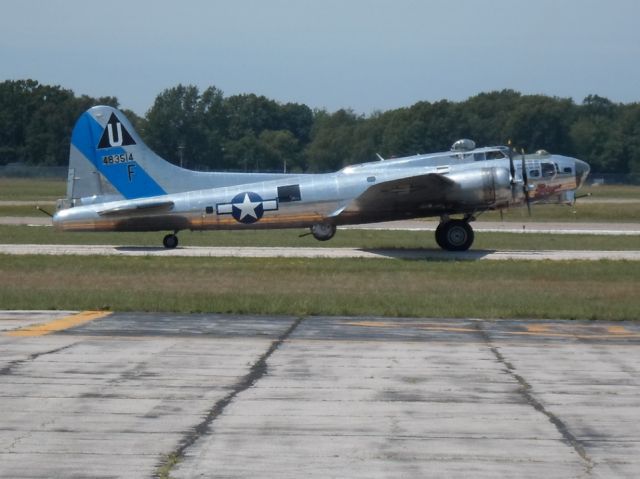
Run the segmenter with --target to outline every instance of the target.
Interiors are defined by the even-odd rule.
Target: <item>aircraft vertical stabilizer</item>
[[[100,203],[114,200],[143,198],[190,191],[237,185],[250,181],[266,181],[284,175],[267,173],[247,174],[216,172],[199,172],[181,168],[166,161],[151,150],[142,140],[126,117],[117,109],[107,106],[96,106],[85,112],[77,121],[72,134],[70,153],[67,199],[69,205]]]
[[[114,108],[103,106],[91,108],[79,118],[72,133],[67,191],[67,199],[74,204],[78,202],[91,203],[156,196],[166,194],[166,190],[159,183],[160,177],[165,176],[172,169],[180,169],[159,158],[144,144],[128,120]]]

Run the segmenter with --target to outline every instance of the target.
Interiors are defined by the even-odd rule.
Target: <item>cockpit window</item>
[[[545,177],[553,177],[556,173],[556,169],[554,164],[550,163],[543,163],[541,164],[542,176]]]
[[[502,159],[506,158],[506,156],[504,152],[497,150],[495,151],[490,151],[486,153],[486,159],[489,160]]]
[[[483,153],[474,153],[474,161],[484,161],[485,159],[485,154]]]
[[[536,178],[540,177],[540,171],[537,169],[533,169],[535,170],[530,170],[529,175],[529,177]]]

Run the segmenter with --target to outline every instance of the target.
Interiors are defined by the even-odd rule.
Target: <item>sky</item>
[[[144,116],[159,93],[180,83],[204,89],[213,85],[228,95],[253,92],[284,103],[293,102],[334,111],[346,107],[363,114],[410,106],[419,101],[461,101],[482,92],[511,88],[523,93],[570,97],[579,103],[591,93],[624,103],[640,101],[640,0],[197,0],[0,0],[0,81],[31,78],[44,84],[59,85],[81,95],[117,97],[121,106]]]

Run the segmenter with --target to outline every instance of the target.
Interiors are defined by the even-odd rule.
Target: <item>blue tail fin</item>
[[[77,121],[72,134],[70,154],[67,199],[75,202],[84,198],[96,202],[156,196],[166,194],[158,179],[154,178],[148,167],[151,162],[155,162],[171,169],[177,168],[158,157],[144,144],[124,115],[113,107],[99,106],[86,111]]]
[[[161,196],[161,195],[265,181],[289,175],[262,173],[236,173],[200,172],[184,169],[170,163],[163,159],[146,146],[131,124],[119,110],[108,106],[96,106],[85,112],[77,121],[72,134],[67,189],[67,203],[71,206],[80,204],[99,203],[118,200]]]

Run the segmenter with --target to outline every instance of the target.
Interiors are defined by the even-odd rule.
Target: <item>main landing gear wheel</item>
[[[163,240],[163,244],[165,248],[169,249],[173,249],[177,247],[179,242],[178,238],[175,234],[167,234],[164,238]]]
[[[330,239],[335,235],[336,231],[336,226],[333,224],[323,223],[319,223],[311,226],[310,231],[314,238],[320,241],[326,241]]]
[[[450,251],[465,251],[469,249],[473,243],[474,239],[474,233],[472,228],[466,220],[450,220],[449,221],[441,222],[438,226],[435,233],[436,241],[441,248]]]

